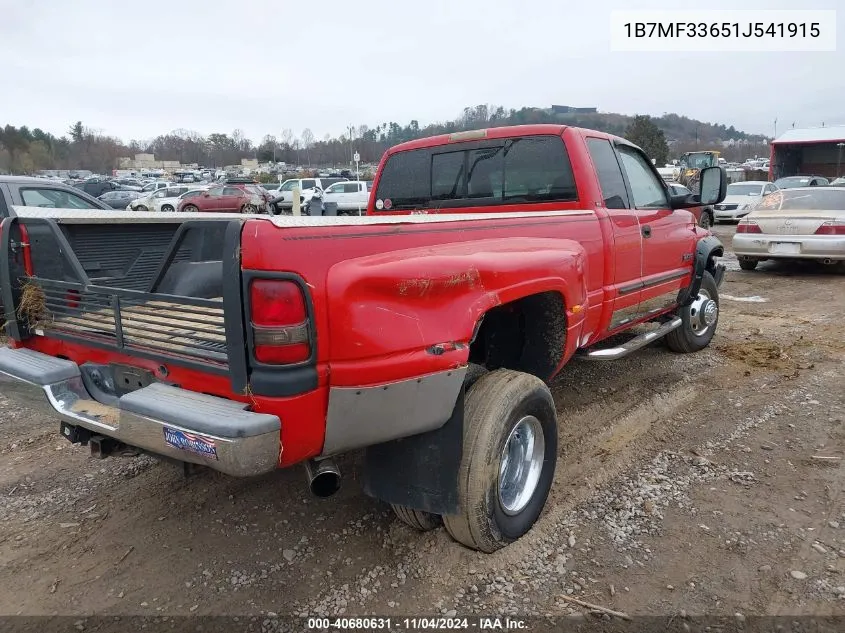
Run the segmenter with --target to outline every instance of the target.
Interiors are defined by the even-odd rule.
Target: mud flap
[[[379,500],[437,514],[455,514],[458,510],[458,496],[457,483],[462,453],[464,403],[465,389],[462,388],[450,418],[442,427],[433,431],[369,447],[365,451],[362,485],[366,494]]]

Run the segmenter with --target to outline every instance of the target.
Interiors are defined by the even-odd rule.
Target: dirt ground
[[[558,472],[546,511],[531,534],[498,553],[486,556],[455,545],[443,529],[423,535],[401,525],[385,506],[363,495],[356,478],[356,455],[340,462],[346,476],[341,492],[326,501],[309,497],[301,468],[283,471],[255,480],[237,480],[206,471],[186,479],[179,467],[145,457],[96,459],[58,436],[58,423],[13,407],[0,392],[0,614],[47,615],[309,615],[568,614],[584,612],[570,597],[633,615],[756,615],[845,614],[845,275],[815,266],[764,263],[754,272],[741,272],[729,253],[718,332],[709,350],[691,356],[673,355],[661,343],[615,363],[572,362],[552,386],[562,426]],[[716,232],[729,248],[732,226],[717,226]]]

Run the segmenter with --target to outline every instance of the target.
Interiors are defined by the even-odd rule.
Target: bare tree
[[[281,136],[283,145],[287,148],[291,148],[293,143],[294,135],[291,129],[284,129]]]
[[[314,141],[314,135],[310,128],[305,128],[302,133],[302,144],[306,152],[309,168],[311,163],[310,156],[310,150],[313,145]]]

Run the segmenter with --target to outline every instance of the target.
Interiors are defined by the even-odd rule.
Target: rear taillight
[[[826,221],[815,232],[816,235],[845,235],[845,222],[841,221]]]
[[[762,232],[758,224],[754,221],[742,220],[737,226],[736,233],[762,233]]]
[[[297,283],[287,280],[255,279],[250,286],[251,327],[252,327],[255,359],[260,362],[270,364],[291,364],[306,361],[311,355],[310,336],[306,303],[303,292]]]

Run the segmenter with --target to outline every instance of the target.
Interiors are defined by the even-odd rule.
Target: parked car
[[[293,204],[293,189],[299,188],[300,202],[303,206],[308,204],[313,197],[321,197],[324,190],[323,179],[317,178],[307,178],[305,179],[290,179],[283,182],[280,186],[277,193],[271,200],[271,212],[279,213],[282,210],[288,210],[292,208]]]
[[[114,181],[98,178],[90,178],[76,185],[75,186],[96,198],[109,191],[126,190],[123,186]]]
[[[745,181],[728,184],[727,194],[724,200],[715,206],[715,221],[738,220],[749,213],[762,197],[777,190],[778,185],[764,181]]]
[[[368,183],[364,181],[350,181],[346,182],[338,182],[329,186],[323,193],[323,204],[332,203],[336,203],[338,212],[354,212],[355,214],[366,211],[369,196]]]
[[[261,213],[267,211],[267,203],[262,195],[244,189],[234,185],[217,185],[199,193],[182,198],[178,204],[177,211],[192,212],[224,212]]]
[[[146,184],[141,188],[141,192],[144,193],[153,192],[159,189],[168,187],[169,186],[177,186],[176,182],[157,180]]]
[[[251,182],[238,182],[240,181],[230,182],[228,180],[226,184],[240,189],[248,193],[260,196],[263,198],[265,207],[269,207],[274,196],[274,194],[266,190],[259,185]]]
[[[831,187],[832,186],[845,186],[845,177],[839,177],[830,182]]]
[[[145,211],[166,211],[170,212],[175,211],[177,206],[179,197],[190,190],[199,188],[191,185],[184,184],[180,185],[173,185],[150,192],[137,198],[129,203],[127,210],[144,212]]]
[[[845,187],[787,188],[765,196],[752,211],[739,222],[733,241],[733,249],[743,270],[754,270],[759,262],[769,259],[808,259],[819,260],[826,264],[842,264],[845,260]]]
[[[16,205],[52,209],[90,209],[111,210],[110,206],[106,203],[73,186],[52,180],[21,176],[6,176],[0,175],[0,219],[8,217],[12,206]]]
[[[712,207],[694,207],[688,209],[694,216],[697,224],[703,228],[708,229],[714,224],[714,212]],[[690,189],[678,183],[670,182],[667,185],[672,196],[689,196],[693,193]],[[657,173],[660,173],[659,168]]]
[[[775,180],[774,184],[776,185],[778,189],[785,189],[812,186],[825,186],[829,184],[829,179],[819,176],[789,176]]]
[[[19,228],[43,235],[51,230],[42,218],[72,216],[73,228],[62,242],[39,238],[27,246],[40,267],[31,284],[54,297],[35,334],[11,291],[6,330],[12,346],[0,349],[5,398],[62,417],[60,433],[74,443],[90,444],[103,458],[128,446],[238,476],[254,476],[304,461],[313,493],[327,497],[338,489],[340,472],[333,456],[362,449],[359,480],[366,494],[392,504],[398,518],[421,531],[444,525],[456,541],[485,553],[497,550],[528,532],[546,505],[558,458],[558,414],[548,383],[577,352],[586,361],[615,361],[663,337],[669,349],[682,354],[707,348],[718,327],[721,242],[695,225],[687,208],[717,204],[726,194],[726,173],[717,166],[700,170],[702,197],[671,197],[645,152],[620,137],[561,125],[500,127],[421,139],[389,149],[376,176],[366,218],[321,219],[258,216],[192,217],[187,232],[179,219],[151,213],[130,224],[63,210],[26,212],[4,227],[6,239],[20,241]],[[218,198],[246,193],[223,185],[179,203],[197,210]],[[27,277],[25,258],[0,258],[0,280]]]
[[[112,208],[117,209],[125,209],[130,203],[141,195],[139,191],[125,190],[115,190],[104,193],[97,198]]]

